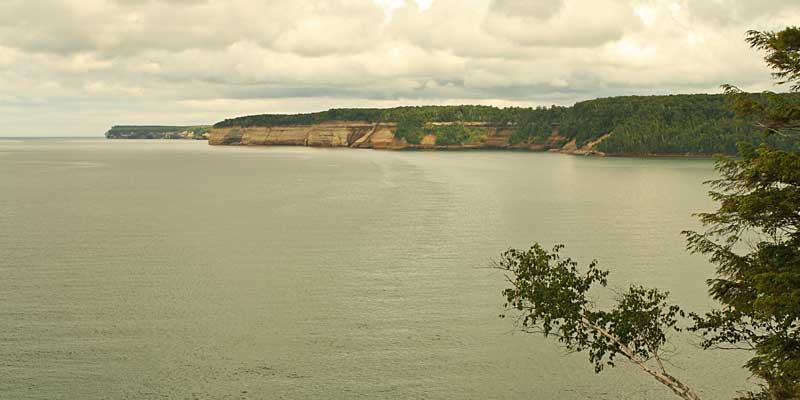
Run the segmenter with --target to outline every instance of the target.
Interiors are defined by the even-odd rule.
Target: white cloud
[[[401,7],[405,4],[405,0],[374,0],[374,2],[382,8],[384,12],[386,19],[387,23],[392,17],[394,13],[397,9]]]
[[[416,3],[420,11],[425,11],[429,9],[431,7],[434,0],[415,0]]]
[[[0,68],[13,64],[16,60],[18,56],[18,51],[14,49],[5,47],[0,47]]]

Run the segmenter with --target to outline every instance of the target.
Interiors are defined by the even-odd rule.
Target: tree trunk
[[[620,342],[619,339],[603,328],[593,323],[584,317],[581,322],[585,326],[599,333],[610,340],[617,345],[625,356],[627,358],[645,372],[652,376],[659,382],[671,389],[676,395],[686,400],[700,400],[699,396],[693,392],[693,390],[681,382],[676,378],[667,373],[657,354],[653,352],[654,356],[658,362],[661,372],[651,369],[643,360],[639,359],[631,349],[626,345]]]

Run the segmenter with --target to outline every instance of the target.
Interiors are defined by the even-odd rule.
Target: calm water
[[[693,310],[709,307],[703,280],[714,273],[702,257],[686,255],[680,230],[697,227],[690,213],[713,208],[700,183],[714,176],[710,160],[609,159],[508,152],[387,152],[338,149],[209,147],[203,142],[126,142],[97,140],[0,140],[0,399],[88,399],[105,398],[250,399],[357,398],[496,399],[672,398],[668,391],[632,367],[623,366],[596,376],[583,355],[565,355],[553,341],[514,332],[511,321],[500,319],[502,275],[486,267],[507,246],[527,246],[534,241],[568,244],[566,253],[586,263],[595,257],[612,272],[611,279],[618,287],[632,282],[669,288],[678,302]],[[727,397],[745,387],[744,354],[704,352],[677,338],[672,346],[673,372],[709,398]]]

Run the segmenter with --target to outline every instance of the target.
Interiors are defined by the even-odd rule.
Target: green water
[[[515,332],[511,321],[499,319],[503,276],[487,267],[508,246],[567,243],[566,253],[586,263],[596,257],[618,287],[633,282],[667,288],[686,309],[704,309],[710,305],[703,282],[714,270],[702,257],[686,255],[681,230],[697,226],[690,213],[713,208],[700,182],[715,176],[711,160],[593,158],[517,152],[396,152],[344,149],[211,147],[195,141],[111,141],[99,140],[0,140],[0,398],[5,399],[305,399],[413,399],[671,399],[670,392],[626,364],[595,376],[584,355],[566,355],[553,341]],[[707,398],[725,398],[746,387],[747,375],[740,367],[747,354],[698,351],[688,338],[673,341],[672,371]]]

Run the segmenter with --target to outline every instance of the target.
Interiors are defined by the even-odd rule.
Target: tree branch
[[[586,327],[599,333],[611,341],[619,347],[623,355],[645,372],[652,376],[659,382],[671,389],[677,396],[687,400],[700,400],[700,398],[687,386],[674,377],[666,373],[660,360],[656,358],[662,372],[655,371],[646,365],[645,362],[638,358],[632,350],[615,336],[602,327],[593,323],[583,316],[581,323]]]

